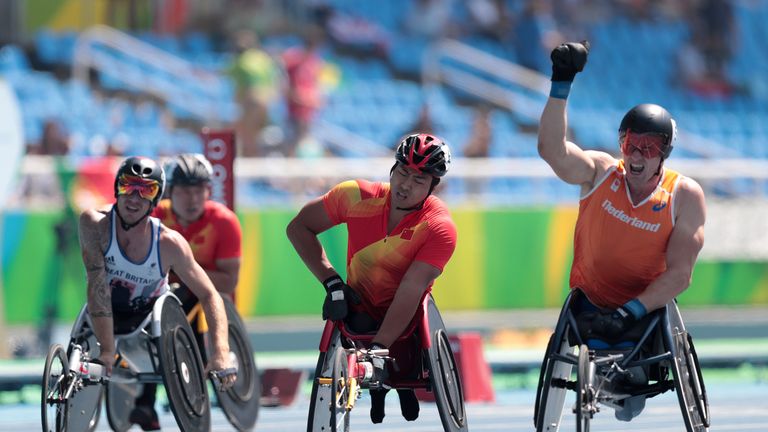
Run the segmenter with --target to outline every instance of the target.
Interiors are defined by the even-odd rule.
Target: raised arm
[[[669,240],[666,255],[667,268],[637,299],[650,311],[661,308],[689,287],[694,266],[704,242],[705,204],[704,194],[699,184],[689,178],[683,178],[678,188],[677,203],[677,214],[674,227]]]
[[[230,367],[227,322],[226,313],[222,299],[207,274],[195,260],[189,244],[178,232],[165,228],[161,234],[161,254],[162,258],[187,287],[192,291],[202,305],[212,338],[213,350],[208,366],[209,370],[222,370]],[[222,380],[225,387],[231,386],[235,381],[235,376],[228,376]]]
[[[104,214],[95,210],[87,210],[81,214],[79,221],[79,238],[82,257],[86,272],[87,284],[87,309],[94,327],[94,333],[100,345],[100,353],[99,360],[107,367],[107,373],[111,374],[112,366],[115,356],[114,327],[111,300],[111,290],[106,281],[106,273],[102,237],[103,227],[99,222],[105,218]]]

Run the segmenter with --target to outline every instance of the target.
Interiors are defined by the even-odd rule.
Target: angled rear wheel
[[[59,344],[55,344],[50,347],[46,358],[42,382],[41,409],[42,430],[45,432],[58,432],[66,430],[67,410],[67,401],[65,397],[69,383],[69,372],[68,361],[63,347]]]

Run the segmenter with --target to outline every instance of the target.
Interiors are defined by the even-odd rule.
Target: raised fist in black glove
[[[590,45],[586,40],[581,42],[573,42],[562,44],[555,48],[551,53],[552,69],[551,81],[557,81],[572,82],[576,74],[582,71],[587,61]]]
[[[340,275],[334,275],[323,281],[327,294],[323,305],[322,314],[323,320],[330,319],[334,321],[345,319],[348,313],[348,306],[347,301],[350,300],[355,304],[359,304],[361,301],[359,295],[341,279]]]

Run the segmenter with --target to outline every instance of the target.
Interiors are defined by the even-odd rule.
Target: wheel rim
[[[591,404],[593,403],[591,395],[591,382],[590,375],[589,352],[586,345],[582,345],[580,348],[578,363],[577,390],[576,404],[577,432],[588,432],[591,416]]]
[[[335,351],[332,379],[332,389],[333,401],[331,405],[332,415],[332,431],[347,431],[349,423],[349,413],[346,408],[350,396],[349,391],[349,378],[347,358],[346,353],[343,348],[339,347]]]
[[[185,405],[192,414],[198,417],[202,416],[206,413],[207,405],[207,400],[205,396],[205,391],[204,382],[200,380],[202,373],[199,362],[191,355],[196,347],[196,341],[183,328],[179,327],[173,330],[173,336],[171,339],[176,378],[176,383],[181,391]]]
[[[438,341],[438,356],[437,360],[439,369],[439,377],[443,382],[448,406],[451,411],[451,415],[454,421],[458,425],[463,425],[465,421],[465,413],[463,401],[463,396],[459,378],[459,373],[455,363],[447,336],[441,329]]]
[[[238,371],[238,375],[234,385],[227,391],[231,398],[239,402],[244,402],[248,401],[253,397],[254,389],[254,373],[253,362],[244,357],[250,350],[238,328],[230,324],[229,329],[229,335],[230,357],[235,363]]]
[[[692,348],[692,342],[690,336],[687,332],[683,331],[675,335],[677,350],[678,362],[676,382],[678,391],[683,405],[686,412],[684,416],[688,427],[693,431],[705,430],[708,425],[708,409],[705,399],[705,394],[702,380],[695,357],[695,353]]]
[[[42,425],[44,431],[60,431],[65,429],[67,402],[61,398],[66,390],[68,383],[68,362],[65,356],[64,349],[59,345],[55,345],[49,352],[46,361],[43,378],[42,389]]]

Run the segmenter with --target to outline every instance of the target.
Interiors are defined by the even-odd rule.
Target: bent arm
[[[98,213],[92,210],[82,212],[79,222],[79,233],[81,253],[86,272],[87,284],[87,309],[92,321],[96,338],[100,345],[100,357],[109,368],[115,352],[113,317],[111,299],[111,290],[107,283],[105,264],[102,248],[101,236],[98,224]]]
[[[401,336],[413,318],[415,313],[426,290],[441,273],[440,269],[424,262],[415,261],[409,268],[404,276],[388,309],[381,326],[372,342],[389,347]]]
[[[239,273],[241,262],[241,258],[235,258],[217,259],[216,262],[217,270],[205,270],[205,271],[217,290],[223,295],[227,295],[232,300],[239,278]]]
[[[324,207],[322,197],[318,197],[307,203],[291,221],[286,228],[286,234],[300,258],[319,281],[323,281],[337,273],[330,262],[322,245],[317,236],[334,226]]]
[[[189,245],[179,233],[167,229],[161,246],[165,252],[163,259],[167,256],[169,264],[173,271],[198,299],[203,308],[212,338],[213,348],[213,353],[210,360],[210,367],[215,370],[222,369],[229,366],[228,354],[229,352],[226,314],[223,301],[206,273],[195,260]]]
[[[597,176],[597,166],[594,159],[599,152],[588,152],[583,150],[575,144],[566,140],[567,123],[566,100],[550,97],[547,102],[541,116],[538,137],[538,151],[543,160],[548,163],[558,177],[567,183],[591,187]],[[604,157],[609,155],[603,153]]]
[[[666,254],[667,269],[653,282],[646,289],[638,298],[649,312],[664,306],[685,290],[690,284],[693,270],[698,254],[703,246],[704,238],[705,210],[705,203],[704,194],[701,188],[695,181],[685,178],[680,184],[678,197],[679,201],[678,212],[675,225],[670,237]]]

